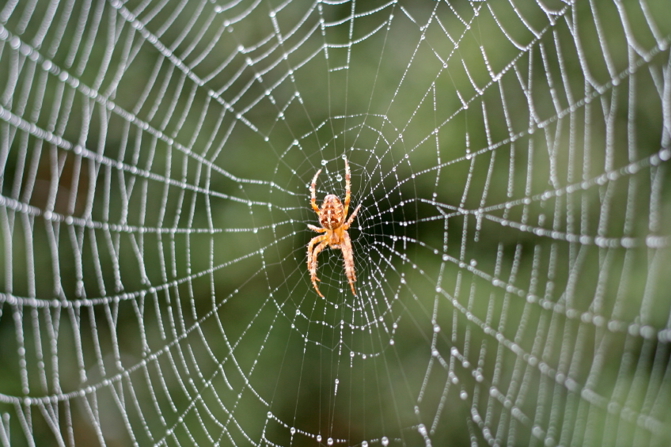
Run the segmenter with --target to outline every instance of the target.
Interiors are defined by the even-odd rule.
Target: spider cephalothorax
[[[355,287],[356,277],[351,240],[347,231],[352,223],[361,206],[357,207],[351,215],[347,218],[350,201],[350,170],[347,159],[345,157],[346,191],[344,203],[334,194],[329,194],[325,196],[322,206],[319,208],[316,203],[316,181],[321,169],[313,177],[310,189],[311,193],[311,206],[318,216],[321,228],[311,225],[307,225],[311,230],[324,234],[311,239],[308,245],[308,256],[307,263],[313,285],[318,294],[323,297],[317,285],[317,281],[321,281],[317,277],[318,254],[325,248],[340,249],[343,253],[345,272],[353,294],[356,295]]]

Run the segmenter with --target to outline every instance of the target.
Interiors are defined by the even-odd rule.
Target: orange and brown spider
[[[357,296],[354,285],[356,278],[352,246],[348,230],[361,206],[361,203],[347,219],[348,210],[350,202],[350,170],[347,159],[343,157],[345,161],[346,181],[346,192],[344,203],[334,194],[329,194],[325,196],[322,206],[319,208],[316,203],[316,181],[321,169],[313,177],[310,189],[311,193],[311,206],[318,216],[321,228],[308,224],[308,228],[316,232],[325,234],[312,238],[308,244],[308,253],[307,264],[313,286],[320,296],[324,298],[317,285],[317,281],[321,281],[317,278],[318,254],[325,248],[340,249],[343,253],[345,273],[353,294]]]

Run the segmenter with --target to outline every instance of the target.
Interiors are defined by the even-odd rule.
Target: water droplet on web
[[[324,166],[328,163],[328,161],[323,159],[322,161],[321,159],[321,165]]]
[[[336,176],[336,180],[338,181],[342,181],[343,178],[341,174],[337,174]]]

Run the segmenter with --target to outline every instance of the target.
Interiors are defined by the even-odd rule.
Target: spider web
[[[546,445],[668,445],[671,435],[670,177],[671,138],[671,6],[667,0],[609,1],[582,0],[394,1],[263,0],[222,2],[199,0],[4,0],[0,6],[0,263],[0,444],[5,445]],[[311,288],[305,249],[319,220],[309,206],[309,181],[319,168],[318,196],[344,195],[344,156],[352,168],[352,208],[363,205],[351,228],[358,296],[351,295],[339,249],[321,252],[318,273],[323,299]]]

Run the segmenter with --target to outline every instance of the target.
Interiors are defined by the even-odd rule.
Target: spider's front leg
[[[318,254],[328,245],[328,235],[320,235],[322,236],[317,236],[311,239],[308,245],[308,255],[307,264],[313,286],[319,295],[324,298],[317,285],[318,278],[317,277]]]
[[[343,254],[345,271],[347,278],[353,294],[355,296],[357,295],[354,284],[356,281],[356,275],[351,240],[347,231],[343,231],[342,236],[342,240],[341,249]]]

